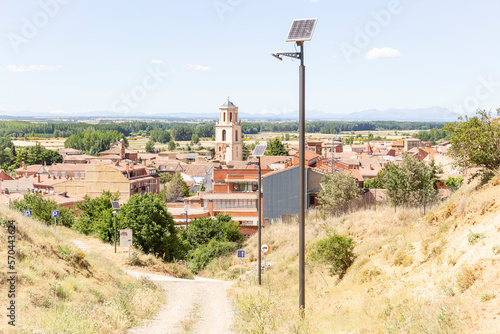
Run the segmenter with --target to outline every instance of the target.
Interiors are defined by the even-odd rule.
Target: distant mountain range
[[[328,120],[351,121],[418,121],[445,122],[456,121],[458,117],[463,115],[442,107],[434,106],[434,107],[414,109],[391,109],[385,110],[371,109],[345,114],[340,114],[328,113],[316,110],[306,110],[306,120]],[[37,118],[52,119],[56,118],[69,119],[84,119],[107,118],[145,119],[149,120],[156,119],[161,119],[173,121],[204,120],[215,120],[219,117],[219,113],[164,113],[137,115],[125,115],[106,110],[75,114],[59,113],[54,113],[46,114],[42,113],[18,112],[9,112],[0,110],[0,118],[24,119]],[[294,121],[298,120],[298,111],[281,115],[271,114],[256,114],[240,112],[240,118],[244,120],[257,121]]]

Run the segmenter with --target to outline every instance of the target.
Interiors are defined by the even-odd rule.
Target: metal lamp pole
[[[299,309],[301,316],[305,316],[305,208],[306,204],[305,177],[305,76],[304,53],[304,41],[310,41],[316,24],[317,19],[301,19],[293,21],[286,42],[296,42],[296,45],[300,48],[300,52],[283,52],[271,54],[281,61],[283,56],[294,58],[300,60],[299,73],[299,185],[299,276]]]
[[[114,213],[114,239],[115,253],[117,253],[117,212],[116,210],[112,213]]]
[[[260,246],[262,242],[261,241],[261,224],[262,226],[261,217],[262,213],[261,215],[262,210],[261,205],[261,195],[262,197],[261,188],[261,159],[259,155],[258,160],[258,249],[258,284],[261,285],[261,255]]]
[[[296,42],[300,47],[300,57],[301,63],[299,67],[299,153],[299,181],[300,185],[299,198],[299,309],[302,316],[305,310],[305,199],[305,129],[305,77],[304,54],[304,49],[303,42]]]

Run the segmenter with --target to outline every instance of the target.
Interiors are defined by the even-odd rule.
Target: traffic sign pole
[[[54,218],[55,224],[55,233],[57,233],[57,218]]]

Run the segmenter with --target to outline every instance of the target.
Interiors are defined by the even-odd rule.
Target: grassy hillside
[[[266,259],[273,264],[263,277],[263,286],[256,285],[256,271],[251,272],[232,289],[238,306],[238,327],[241,332],[254,333],[497,333],[500,326],[500,177],[497,176],[488,186],[476,191],[466,185],[444,203],[435,207],[424,217],[422,210],[397,208],[378,206],[376,210],[367,210],[329,220],[316,219],[315,213],[310,213],[306,225],[306,319],[301,320],[298,314],[298,230],[297,225],[277,225],[264,229],[262,240],[270,244],[271,250]],[[355,251],[357,258],[342,280],[329,275],[328,268],[312,261],[311,255],[318,241],[326,238],[333,231],[352,237],[356,243]],[[239,260],[233,257],[216,260],[207,268],[205,275],[222,278],[233,278],[239,276]],[[244,271],[254,269],[257,256],[257,239],[255,235],[246,245],[247,256],[244,262]]]
[[[0,302],[4,310],[11,300],[8,296],[6,280],[9,269],[7,266],[8,240],[7,220],[14,219],[16,228],[16,260],[15,267],[17,274],[15,303],[16,307],[16,327],[7,325],[8,318],[3,315],[0,324],[0,333],[123,333],[125,329],[137,324],[143,319],[151,317],[166,300],[163,291],[148,280],[137,281],[126,274],[111,261],[98,253],[81,251],[71,241],[78,233],[58,226],[58,234],[54,235],[54,229],[32,219],[26,219],[19,214],[2,206],[0,210],[0,217],[2,228],[0,234],[0,279],[2,283]]]

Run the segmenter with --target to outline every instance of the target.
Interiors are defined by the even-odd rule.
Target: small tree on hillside
[[[449,152],[454,159],[457,165],[462,168],[467,168],[479,166],[484,166],[484,169],[477,172],[474,177],[481,176],[482,182],[486,182],[494,175],[494,171],[500,167],[500,120],[493,118],[491,113],[484,110],[478,110],[476,116],[470,118],[466,115],[465,118],[459,117],[459,121],[454,123],[449,124],[443,129],[450,133],[450,141],[451,145]],[[500,109],[497,109],[497,115],[500,115]]]
[[[357,180],[350,175],[341,172],[337,172],[331,175],[327,175],[321,180],[322,189],[319,194],[319,202],[322,207],[330,210],[351,200],[357,198],[360,194],[360,189]]]

